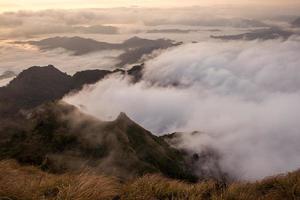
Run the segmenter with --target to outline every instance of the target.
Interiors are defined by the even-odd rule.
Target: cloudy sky
[[[128,7],[132,6],[147,7],[170,7],[193,6],[195,5],[200,6],[225,5],[264,5],[268,6],[270,5],[274,6],[291,5],[300,5],[300,2],[297,0],[266,0],[262,1],[256,0],[184,0],[186,1],[178,0],[66,0],[62,1],[58,0],[42,0],[44,1],[36,0],[15,0],[17,1],[0,0],[0,12],[8,11],[25,10],[53,9],[66,9],[89,8],[97,8],[120,7]]]

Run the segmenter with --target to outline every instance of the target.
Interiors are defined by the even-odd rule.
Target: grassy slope
[[[133,181],[120,183],[118,180],[113,178],[94,174],[88,171],[84,171],[77,174],[70,174],[54,175],[43,172],[34,167],[26,166],[26,167],[18,165],[15,161],[0,161],[0,199],[27,200],[49,199],[50,200],[105,200],[112,199],[133,200],[174,200],[179,199],[194,200],[241,200],[255,200],[259,199],[272,200],[295,200],[300,198],[300,173],[299,171],[266,179],[255,183],[234,183],[227,186],[211,181],[204,182],[196,184],[190,184],[165,178],[158,175],[146,175]]]
[[[41,106],[35,109],[24,117],[19,119],[14,119],[15,123],[10,122],[5,127],[2,123],[0,127],[0,159],[6,159],[13,158],[23,163],[32,164],[39,166],[45,170],[58,173],[77,170],[85,166],[91,167],[99,171],[126,179],[142,175],[146,173],[161,173],[172,178],[187,179],[191,180],[195,177],[190,175],[182,156],[161,139],[155,136],[132,121],[125,114],[121,114],[115,121],[109,122],[103,122],[79,112],[79,111],[72,106],[58,103],[50,103]]]

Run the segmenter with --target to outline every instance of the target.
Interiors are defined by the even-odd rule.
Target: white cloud
[[[120,32],[135,32],[140,29],[145,30],[149,26],[170,25],[177,26],[190,26],[194,27],[201,26],[248,28],[266,26],[261,22],[267,19],[271,24],[275,16],[277,17],[275,21],[286,21],[290,22],[295,17],[280,17],[282,16],[299,14],[299,9],[293,8],[284,9],[279,13],[277,8],[264,7],[259,9],[255,7],[248,8],[242,7],[227,7],[219,6],[217,7],[198,7],[157,9],[151,8],[137,8],[139,7],[125,8],[95,9],[88,9],[66,10],[61,9],[34,11],[24,11],[0,13],[0,38],[22,38],[35,37],[50,34],[68,34],[76,32],[81,33],[95,33],[95,28],[87,29],[78,29],[77,26],[98,26],[96,33],[117,33],[116,27],[120,27]],[[104,25],[110,25],[115,27],[105,27],[99,28]]]
[[[262,42],[201,42],[197,44],[184,45],[164,53],[146,64],[144,81],[134,85],[130,84],[127,79],[112,77],[101,82],[73,96],[65,97],[66,101],[78,106],[84,111],[103,119],[112,119],[121,111],[125,112],[136,121],[153,132],[159,134],[177,131],[190,131],[199,130],[205,133],[191,138],[187,134],[181,145],[194,150],[200,150],[205,146],[210,146],[222,153],[220,164],[223,170],[242,179],[254,180],[267,176],[300,168],[300,148],[298,142],[300,138],[300,125],[298,121],[300,114],[300,73],[299,62],[300,42],[296,37],[287,41],[274,40]],[[173,87],[174,83],[178,87]]]
[[[39,49],[29,45],[16,45],[12,44],[2,43],[2,45],[0,48],[0,73],[9,70],[18,73],[32,66],[45,66],[51,64],[53,65],[62,71],[67,73],[71,75],[78,71],[89,69],[112,69],[119,61],[115,58],[123,52],[120,51],[104,51],[92,53],[80,56],[73,56],[72,53],[67,51],[63,49],[57,49],[49,51],[40,51]]]

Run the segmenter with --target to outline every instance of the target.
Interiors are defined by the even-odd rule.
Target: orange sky
[[[254,4],[278,6],[295,4],[294,5],[300,6],[300,0],[17,0],[13,1],[9,0],[0,0],[0,12],[6,11],[27,10],[54,9],[66,9],[89,8],[97,8],[120,7],[128,7],[132,6],[149,7],[172,7],[191,6],[196,5],[201,6],[224,5],[228,4],[237,5],[252,5]]]

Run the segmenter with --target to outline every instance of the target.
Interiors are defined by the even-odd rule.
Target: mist
[[[125,8],[89,9],[78,9],[72,10],[54,9],[34,11],[26,10],[22,10],[14,12],[6,12],[0,13],[0,38],[7,39],[40,37],[41,36],[63,34],[89,34],[114,35],[122,33],[134,33],[138,31],[144,31],[159,26],[172,26],[176,28],[183,26],[187,28],[203,26],[212,27],[251,28],[260,27],[265,27],[271,24],[283,24],[287,25],[298,16],[299,8],[292,6],[281,6],[281,11],[275,6],[264,6],[252,5],[250,10],[248,6],[217,6],[174,8],[168,8],[160,9],[132,7]]]
[[[16,73],[17,74],[23,70],[29,67],[34,66],[44,66],[50,64],[55,66],[62,71],[67,73],[71,75],[79,71],[90,69],[111,69],[120,61],[116,58],[123,52],[118,50],[104,51],[97,52],[84,55],[80,56],[75,56],[69,51],[62,49],[58,49],[43,51],[31,45],[21,45],[7,42],[3,42],[0,48],[0,54],[1,58],[0,65],[0,75],[8,70]]]
[[[162,53],[146,63],[143,81],[133,85],[127,77],[119,76],[112,76],[92,86],[87,87],[79,93],[65,97],[63,100],[78,107],[83,111],[102,120],[112,120],[121,112],[125,112],[134,120],[157,135],[179,131],[186,132],[179,146],[198,152],[208,147],[212,148],[221,153],[220,164],[221,169],[240,180],[256,180],[264,177],[295,170],[300,166],[300,148],[298,144],[300,125],[298,121],[300,114],[300,75],[299,62],[300,42],[298,37],[293,37],[288,40],[248,41],[223,42],[215,41],[200,42],[196,44],[186,44]],[[201,131],[201,134],[192,137],[188,132]]]

